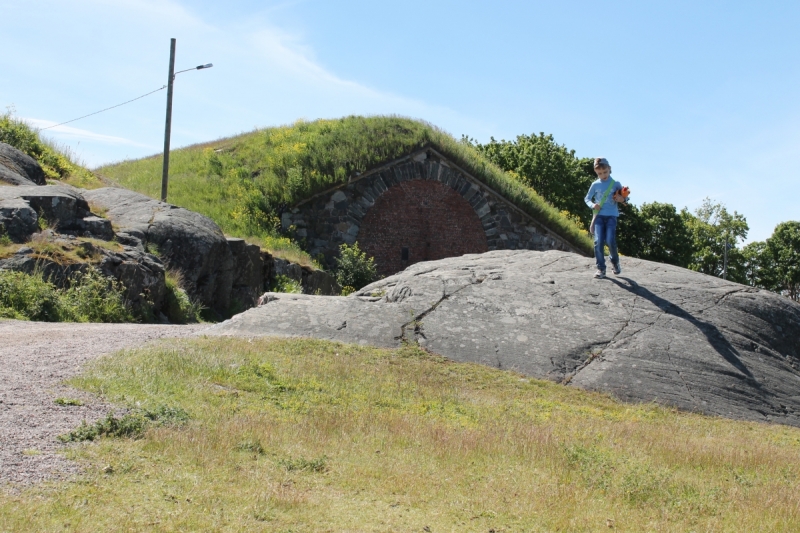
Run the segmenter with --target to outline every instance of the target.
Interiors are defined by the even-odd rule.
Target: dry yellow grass
[[[89,263],[96,262],[102,258],[101,254],[94,248],[102,248],[112,251],[119,252],[123,250],[122,246],[116,241],[105,241],[93,238],[79,237],[71,241],[67,241],[62,238],[56,239],[43,233],[35,233],[29,241],[22,245],[14,243],[0,244],[0,259],[8,258],[16,253],[22,248],[26,247],[33,249],[32,256],[38,259],[47,259],[62,264]]]
[[[129,405],[181,407],[192,415],[186,425],[154,427],[140,440],[107,439],[73,448],[69,453],[86,467],[86,474],[74,481],[32,488],[17,495],[0,497],[0,530],[23,531],[575,531],[800,531],[800,496],[796,490],[800,473],[800,429],[704,417],[651,405],[627,405],[603,396],[476,365],[453,363],[413,348],[384,350],[307,340],[199,339],[120,353],[102,360],[75,384]]]

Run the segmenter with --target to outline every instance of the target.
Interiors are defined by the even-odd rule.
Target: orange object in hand
[[[630,194],[630,190],[629,187],[625,186],[626,187],[623,187],[615,193],[615,197],[616,196],[615,200],[620,201],[626,201]]]

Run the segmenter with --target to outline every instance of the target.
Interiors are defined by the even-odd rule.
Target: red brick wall
[[[374,257],[379,273],[383,275],[392,275],[419,261],[434,260],[471,253],[480,253],[488,251],[486,237],[481,222],[468,202],[450,187],[435,181],[412,180],[395,185],[381,195],[367,212],[362,222],[357,239],[362,250]],[[408,261],[402,260],[403,247],[408,249]]]

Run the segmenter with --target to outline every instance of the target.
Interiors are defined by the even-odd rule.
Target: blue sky
[[[394,114],[424,119],[459,137],[464,133],[483,142],[545,131],[581,156],[606,156],[612,164],[615,178],[632,188],[634,203],[661,201],[694,210],[707,197],[745,215],[751,228],[748,240],[764,240],[778,222],[800,219],[800,2],[634,1],[406,1],[306,0],[288,1],[52,0],[0,0],[0,49],[0,108],[13,105],[16,115],[42,128],[107,107],[160,87],[166,83],[170,37],[177,38],[177,70],[213,61],[214,69],[183,73],[176,78],[172,148],[297,120],[360,114]],[[161,151],[166,90],[117,109],[46,132],[90,166]]]

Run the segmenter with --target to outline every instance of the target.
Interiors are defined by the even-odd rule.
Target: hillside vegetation
[[[72,481],[29,488],[15,495],[0,495],[0,530],[7,531],[542,531],[797,531],[800,527],[799,465],[800,429],[698,416],[651,405],[626,405],[604,396],[475,364],[454,363],[412,347],[388,350],[309,340],[206,338],[189,341],[171,341],[102,358],[72,384],[132,407],[132,415],[81,428],[64,440],[92,439],[104,433],[116,435],[72,448],[68,455],[80,461],[86,473]]]
[[[278,214],[280,210],[388,161],[405,155],[422,146],[431,145],[489,186],[525,210],[528,214],[588,253],[592,250],[592,243],[578,227],[532,189],[491,163],[474,148],[423,122],[394,117],[353,117],[334,120],[302,121],[290,126],[266,128],[237,136],[176,150],[170,154],[170,180],[169,201],[212,217],[229,235],[267,239],[274,236],[279,224]],[[160,195],[162,160],[160,155],[138,160],[126,161],[98,168],[99,173],[127,188],[155,197]]]
[[[59,146],[52,142],[42,139],[38,131],[23,121],[16,118],[11,111],[0,114],[0,141],[16,148],[34,158],[41,166],[47,179],[60,181],[77,187],[88,188],[94,188],[103,186],[100,180],[73,157],[69,149],[64,146]]]

